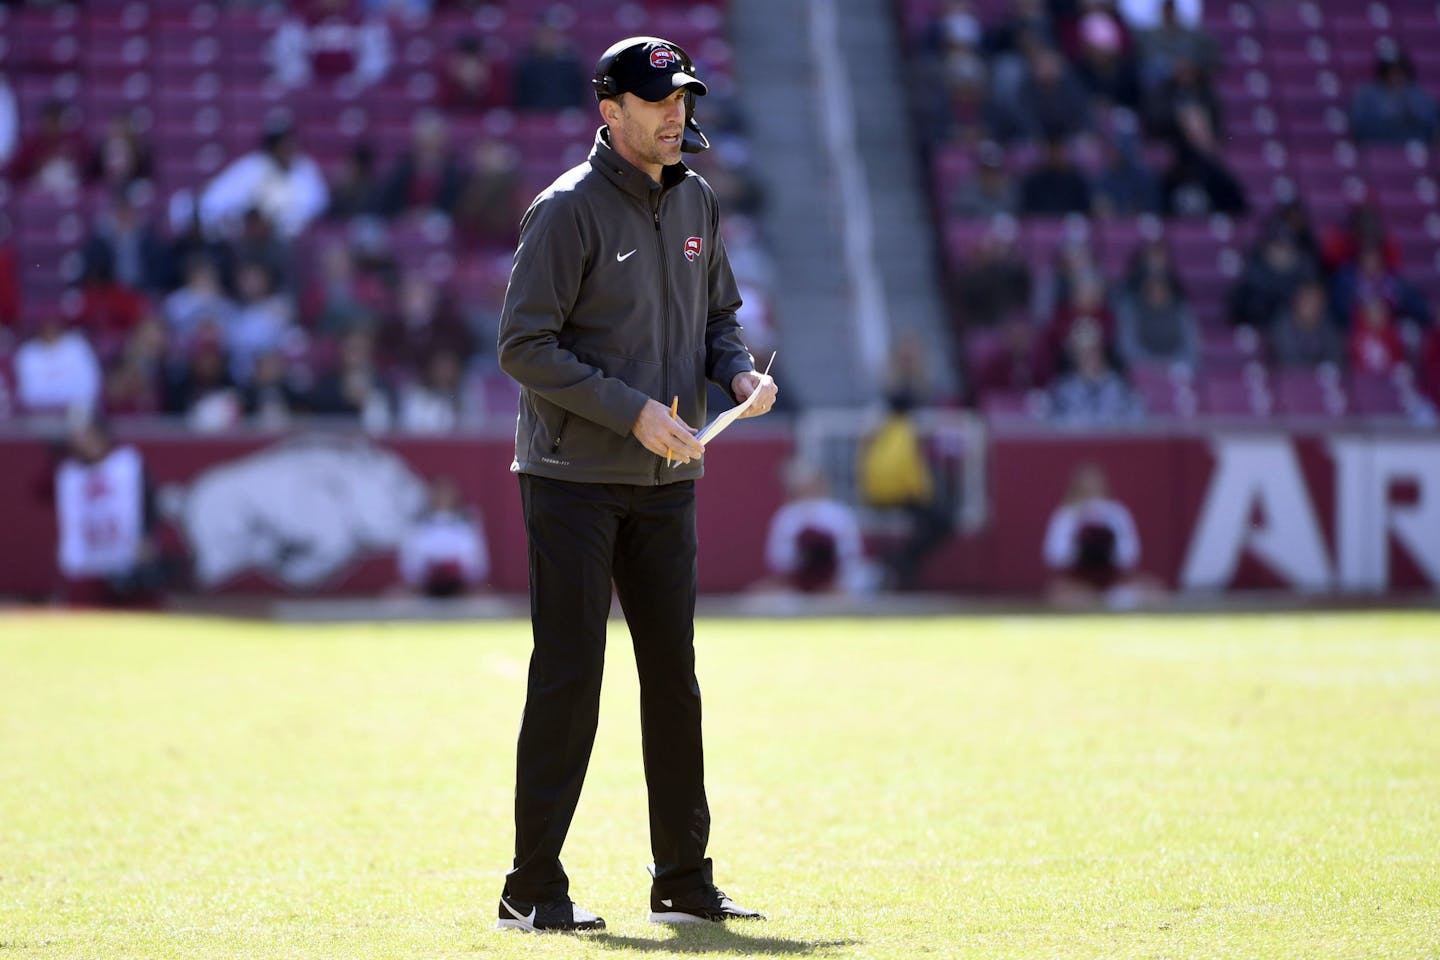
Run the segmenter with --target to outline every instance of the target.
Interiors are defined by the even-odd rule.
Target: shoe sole
[[[496,930],[515,930],[527,933],[545,934],[554,933],[580,933],[597,931],[605,929],[603,922],[591,925],[557,928],[539,928],[525,921],[516,919],[499,919],[496,926]]]
[[[648,918],[651,923],[676,925],[681,924],[701,924],[713,922],[722,922],[720,918],[712,919],[685,912],[659,912],[651,911]]]

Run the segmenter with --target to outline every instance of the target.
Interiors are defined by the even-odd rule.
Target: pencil
[[[672,399],[672,403],[669,411],[672,418],[676,416],[678,411],[678,394]],[[672,449],[667,445],[666,462],[666,467],[671,466],[672,454]]]

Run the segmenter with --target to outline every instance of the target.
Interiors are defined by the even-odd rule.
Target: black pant
[[[505,893],[519,900],[537,902],[568,896],[568,880],[559,858],[579,798],[596,733],[612,579],[630,630],[639,677],[644,765],[648,792],[655,892],[662,897],[682,895],[712,881],[705,853],[711,823],[704,787],[700,692],[694,669],[693,622],[696,591],[696,531],[693,481],[651,487],[567,482],[521,474],[520,485],[528,541],[531,609],[534,645],[518,748],[515,804],[516,840],[514,868],[507,876]]]

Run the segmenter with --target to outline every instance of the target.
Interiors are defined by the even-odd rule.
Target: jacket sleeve
[[[499,325],[498,356],[501,369],[522,386],[571,413],[600,424],[621,435],[627,435],[650,397],[584,362],[560,343],[559,334],[577,298],[587,262],[575,206],[552,195],[537,200],[521,220],[520,236]]]
[[[742,304],[742,299],[729,262],[720,228],[718,201],[707,186],[707,198],[710,210],[709,303],[706,328],[706,376],[735,400],[730,383],[737,374],[754,370],[754,361],[742,338],[743,329],[736,315]]]

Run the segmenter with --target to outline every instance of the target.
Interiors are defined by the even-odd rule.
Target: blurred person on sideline
[[[1064,502],[1050,515],[1043,546],[1043,557],[1052,577],[1047,593],[1051,604],[1068,609],[1106,606],[1115,609],[1129,609],[1138,605],[1154,589],[1152,581],[1135,573],[1140,554],[1139,536],[1130,510],[1111,496],[1105,475],[1097,465],[1085,462],[1073,472]]]
[[[428,508],[403,535],[397,554],[398,572],[403,583],[411,590],[430,598],[449,598],[462,595],[482,585],[490,572],[490,558],[479,512],[463,507],[459,489],[452,478],[440,475],[430,483]]]
[[[827,593],[855,594],[865,592],[871,584],[859,519],[853,507],[834,498],[824,473],[813,463],[797,459],[786,464],[782,472],[788,499],[771,518],[766,539],[765,558],[772,580],[786,589],[808,594]]]
[[[82,606],[157,606],[163,577],[152,538],[154,510],[141,453],[133,446],[114,444],[105,423],[94,419],[75,428],[70,435],[67,454],[54,475],[61,601]]]
[[[200,196],[199,213],[207,231],[214,235],[222,235],[233,231],[247,212],[258,209],[286,239],[295,237],[326,210],[329,201],[328,188],[320,168],[311,157],[300,152],[293,122],[288,113],[281,111],[267,116],[260,145],[254,150],[236,159],[210,181]]]
[[[938,497],[930,463],[914,414],[916,398],[910,385],[895,385],[886,397],[886,413],[881,422],[863,441],[857,466],[862,500],[868,506],[879,510],[897,512],[903,518],[905,529],[901,539],[884,558],[886,568],[885,587],[897,590],[912,590],[918,587],[924,561],[948,538],[953,528],[951,517]]]

